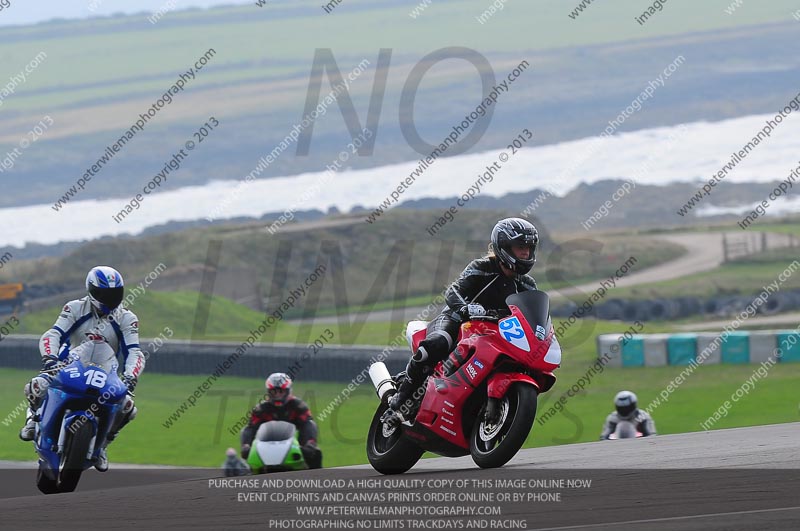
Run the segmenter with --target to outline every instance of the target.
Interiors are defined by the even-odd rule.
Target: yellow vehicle
[[[23,292],[24,288],[22,283],[9,283],[7,284],[0,284],[0,315],[18,314],[22,306],[23,300]]]

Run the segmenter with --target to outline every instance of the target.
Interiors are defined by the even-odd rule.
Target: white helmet
[[[86,287],[89,298],[92,304],[97,310],[103,314],[109,314],[120,305],[123,299],[124,291],[124,283],[121,274],[113,268],[108,266],[95,266],[88,273],[86,279]]]
[[[634,393],[626,390],[623,390],[615,395],[614,402],[618,415],[623,419],[630,418],[637,409],[637,398]]]

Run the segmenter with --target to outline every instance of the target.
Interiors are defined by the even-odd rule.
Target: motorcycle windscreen
[[[258,429],[255,438],[258,441],[263,441],[267,442],[274,441],[283,441],[293,439],[296,431],[295,425],[289,422],[273,420],[262,424]]]
[[[547,335],[547,325],[549,317],[549,297],[544,291],[534,290],[511,295],[506,298],[506,304],[510,307],[515,306],[522,314],[537,338],[542,339]]]
[[[629,421],[622,420],[618,423],[614,432],[610,435],[609,439],[618,439],[637,438],[643,435],[637,430],[635,425]]]
[[[533,290],[535,291],[525,291],[511,295],[506,298],[506,303],[513,313],[514,309],[521,313],[536,338],[543,341],[547,334],[548,323],[550,316],[550,299],[544,291]]]
[[[541,368],[549,366],[558,366],[561,361],[561,349],[552,332],[552,327],[550,321],[550,298],[542,291],[527,291],[506,297],[506,303],[511,310],[512,316],[498,321],[497,325],[500,337],[521,351],[527,353],[526,362],[536,364],[542,362],[546,365]]]
[[[60,371],[54,385],[66,392],[76,395],[99,396],[104,396],[104,403],[113,403],[121,401],[125,396],[127,389],[115,372],[107,373],[103,368],[91,363],[85,365],[79,360],[75,360]]]
[[[74,360],[60,370],[55,381],[51,385],[56,388],[59,388],[68,393],[81,395],[85,393],[87,386],[85,382],[85,378],[82,377],[85,370],[84,366],[80,360]]]

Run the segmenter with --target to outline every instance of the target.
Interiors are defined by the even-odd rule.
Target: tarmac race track
[[[0,530],[51,529],[193,529],[408,529],[691,530],[800,530],[800,423],[659,436],[645,439],[595,442],[524,450],[501,470],[480,470],[469,458],[424,460],[403,476],[382,476],[365,466],[237,478],[254,484],[218,479],[218,470],[113,468],[104,474],[87,471],[75,493],[46,496],[35,494],[35,471],[30,468],[4,469],[0,483]]]

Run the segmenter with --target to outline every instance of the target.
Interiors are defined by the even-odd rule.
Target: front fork
[[[518,382],[533,385],[539,392],[540,386],[530,375],[520,372],[497,372],[490,375],[487,384],[487,405],[483,420],[491,424],[497,422],[501,413],[502,400],[511,385]]]
[[[501,412],[501,407],[502,401],[501,399],[489,397],[487,400],[487,406],[485,411],[484,418],[487,424],[495,424],[499,421]]]

